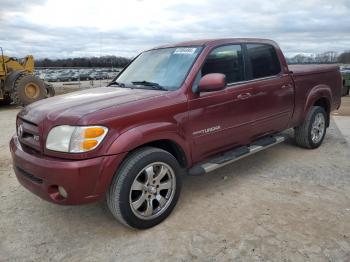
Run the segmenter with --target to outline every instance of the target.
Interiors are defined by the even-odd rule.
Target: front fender
[[[176,124],[168,122],[162,122],[160,123],[150,123],[135,127],[119,135],[114,141],[109,148],[107,153],[108,155],[124,153],[129,152],[136,148],[148,143],[161,140],[169,140],[175,143],[181,147],[186,157],[187,163],[191,163],[189,156],[190,156],[188,143],[186,141],[183,133],[181,132]]]

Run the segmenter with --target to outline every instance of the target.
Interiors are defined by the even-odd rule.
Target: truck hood
[[[101,87],[62,95],[38,101],[25,107],[19,114],[20,117],[36,124],[38,124],[45,120],[52,122],[56,121],[60,117],[61,123],[72,124],[76,123],[80,118],[87,114],[88,114],[111,107],[118,107],[125,104],[166,94],[166,91],[139,89],[109,87]]]

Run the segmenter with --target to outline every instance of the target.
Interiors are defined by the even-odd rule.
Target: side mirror
[[[203,76],[200,80],[198,87],[198,91],[201,92],[209,92],[223,90],[226,86],[226,77],[224,74],[218,73],[211,73]]]

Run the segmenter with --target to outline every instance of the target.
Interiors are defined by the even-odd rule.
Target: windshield
[[[176,90],[180,87],[192,65],[202,48],[200,47],[176,47],[170,48],[157,49],[144,52],[137,57],[114,81],[123,86],[128,86],[133,85],[134,87],[141,86],[144,88],[151,88],[157,87],[166,90]]]

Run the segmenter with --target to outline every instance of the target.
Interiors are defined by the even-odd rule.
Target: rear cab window
[[[253,79],[268,77],[278,75],[281,71],[281,65],[275,49],[272,45],[264,44],[247,44],[247,61],[250,66],[250,78]]]

